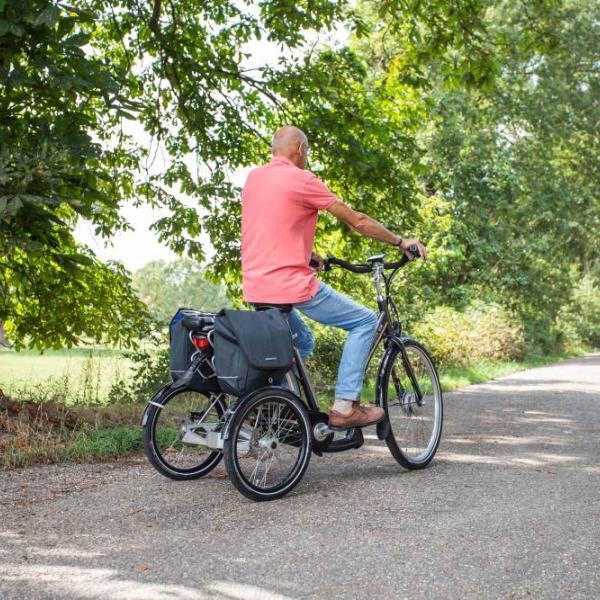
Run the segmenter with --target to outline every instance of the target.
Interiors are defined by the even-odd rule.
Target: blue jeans
[[[289,321],[295,345],[303,359],[310,355],[314,347],[314,339],[312,333],[297,311],[301,312],[311,319],[320,323],[341,328],[349,332],[344,348],[339,368],[335,394],[336,399],[358,401],[363,384],[364,372],[369,351],[376,332],[377,317],[374,312],[358,304],[348,297],[336,291],[321,281],[316,295],[309,300],[295,304],[295,308],[289,313]]]

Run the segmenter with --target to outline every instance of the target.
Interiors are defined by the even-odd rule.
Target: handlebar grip
[[[414,245],[409,246],[408,251],[416,258],[420,258],[421,256],[417,245],[416,244],[412,244]]]
[[[389,262],[384,263],[384,269],[394,269],[399,268],[403,266],[411,260],[404,254],[399,261],[393,262]],[[414,258],[420,258],[421,256],[419,251],[417,245],[412,245],[408,247],[408,251],[412,254]]]

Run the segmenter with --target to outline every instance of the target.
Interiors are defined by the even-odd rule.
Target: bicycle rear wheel
[[[200,478],[212,470],[222,458],[222,453],[208,447],[206,443],[207,432],[215,430],[226,408],[220,398],[206,395],[195,390],[187,388],[174,389],[168,388],[163,395],[158,396],[148,408],[144,418],[143,433],[143,442],[146,455],[155,468],[166,477],[177,480],[188,480]]]
[[[235,410],[224,446],[225,464],[231,481],[242,494],[253,500],[259,501],[276,499],[285,495],[297,485],[309,464],[312,448],[312,437],[310,420],[306,410],[300,400],[288,390],[272,388],[267,388],[244,400]]]
[[[404,340],[405,357],[397,346],[393,348],[383,375],[382,390],[383,407],[388,416],[390,429],[385,441],[394,458],[404,467],[412,470],[426,467],[434,457],[441,439],[443,415],[443,402],[441,388],[436,370],[432,360],[423,346],[413,340]]]

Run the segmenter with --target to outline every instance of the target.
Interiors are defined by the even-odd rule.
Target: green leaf
[[[36,23],[38,26],[43,25],[50,29],[54,27],[58,20],[60,13],[60,11],[58,7],[54,5],[50,5],[45,9],[41,12],[37,18]]]
[[[80,47],[86,45],[89,41],[92,35],[82,32],[73,35],[65,39],[64,43],[67,45]]]

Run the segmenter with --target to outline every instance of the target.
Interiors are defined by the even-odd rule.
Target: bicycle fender
[[[378,379],[378,394],[376,400],[376,405],[383,408],[384,404],[383,399],[383,379],[389,361],[396,347],[402,351],[404,347],[404,343],[411,339],[405,336],[400,337],[396,336],[392,336],[388,338],[391,343],[386,350],[380,364],[377,377]],[[377,436],[379,440],[384,441],[390,432],[390,427],[389,418],[386,410],[386,418],[377,424],[376,427]]]
[[[169,382],[169,383],[160,388],[152,397],[148,402],[144,410],[141,422],[141,426],[145,427],[148,417],[149,412],[152,406],[156,406],[162,410],[163,405],[160,401],[163,395],[171,386],[173,382]]]
[[[227,417],[222,434],[224,440],[228,439],[230,427],[232,422],[231,416],[244,404],[252,400],[257,394],[266,390],[274,390],[288,394],[289,394],[300,400],[296,394],[280,386],[270,385],[272,386],[265,386],[257,389],[240,398],[228,408],[229,414]]]

